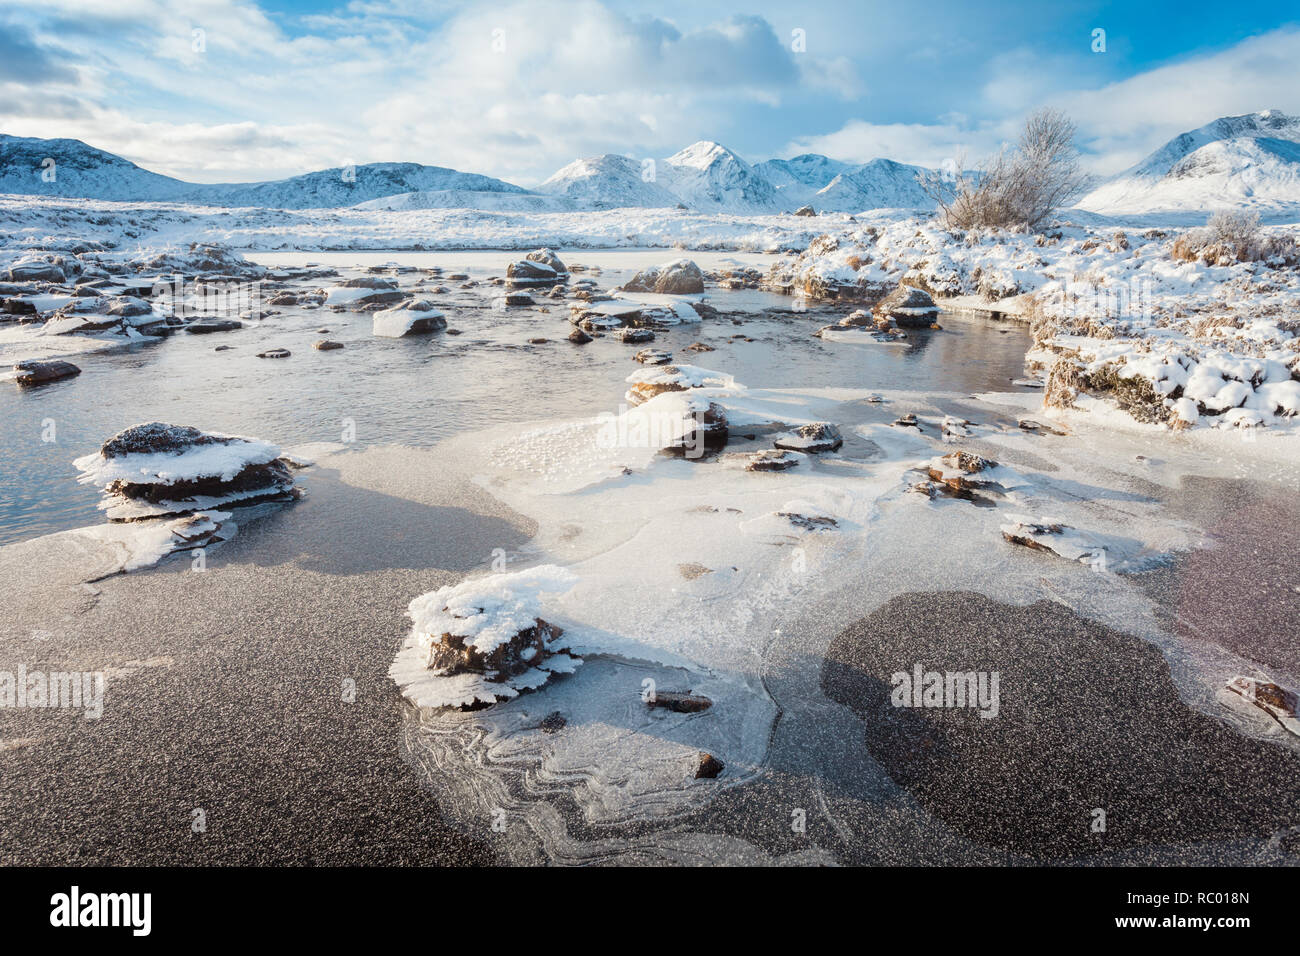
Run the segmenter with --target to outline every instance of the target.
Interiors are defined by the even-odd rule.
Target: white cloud
[[[840,129],[828,134],[795,139],[782,150],[782,155],[789,156],[807,152],[821,153],[843,161],[861,163],[877,158],[885,158],[930,167],[937,167],[964,155],[968,161],[975,161],[996,150],[1001,141],[998,131],[991,127],[975,129],[951,123],[925,124],[880,124],[852,119]]]
[[[1097,89],[1052,89],[1070,75],[1061,60],[1046,59],[1028,50],[1014,50],[990,60],[990,76],[981,93],[991,119],[969,124],[956,116],[931,124],[878,124],[855,118],[829,134],[796,138],[781,153],[820,152],[842,160],[861,162],[880,156],[932,167],[961,152],[976,161],[1015,137],[1020,119],[1035,107],[1049,105],[1064,109],[1077,123],[1087,165],[1098,174],[1111,174],[1131,165],[1179,133],[1199,127],[1219,117],[1273,108],[1300,114],[1300,29],[1285,28],[1243,41],[1227,50],[1153,69]]]

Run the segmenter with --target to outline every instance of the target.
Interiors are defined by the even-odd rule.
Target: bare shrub
[[[1211,242],[1221,242],[1231,247],[1240,259],[1246,259],[1259,243],[1260,215],[1256,212],[1226,210],[1213,213],[1208,219],[1206,227]]]
[[[936,202],[948,228],[967,230],[981,227],[1038,231],[1053,215],[1085,190],[1091,181],[1080,166],[1074,142],[1076,131],[1074,123],[1061,111],[1046,108],[1038,110],[1027,119],[1016,147],[994,154],[979,170],[967,171],[961,158],[951,170],[922,173],[917,179],[925,193]]]
[[[1230,265],[1236,262],[1264,261],[1290,267],[1300,261],[1300,247],[1293,236],[1270,236],[1261,231],[1259,213],[1247,211],[1226,210],[1213,213],[1209,218],[1205,227],[1189,230],[1175,240],[1171,247],[1171,255],[1175,260],[1204,263],[1210,265]]]

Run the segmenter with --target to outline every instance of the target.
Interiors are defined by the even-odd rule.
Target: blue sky
[[[854,162],[882,156],[931,166],[961,154],[976,160],[1012,137],[1024,114],[1040,105],[1060,106],[1076,118],[1087,163],[1100,175],[1124,169],[1174,134],[1224,115],[1274,108],[1300,114],[1300,10],[1294,3],[1034,2],[829,3],[572,0],[458,3],[435,0],[265,0],[5,0],[0,9],[0,131],[21,135],[77,137],[159,171],[202,182],[264,179],[353,162],[409,160],[478,171],[532,186],[575,157],[609,152],[663,157],[698,139],[716,139],[753,161],[811,150]]]

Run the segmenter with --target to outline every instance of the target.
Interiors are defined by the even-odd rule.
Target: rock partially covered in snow
[[[571,673],[582,661],[568,653],[563,629],[541,618],[543,595],[567,592],[578,580],[573,573],[551,564],[529,570],[477,578],[421,595],[411,602],[407,612],[414,626],[389,671],[407,697],[418,706],[476,708],[514,697],[544,684],[555,673]]]
[[[397,302],[404,297],[395,280],[376,276],[362,276],[348,279],[327,291],[325,299],[326,305],[343,308],[356,308]]]
[[[635,372],[626,379],[631,385],[625,396],[630,405],[638,405],[664,392],[704,388],[734,389],[738,386],[733,377],[727,374],[684,364],[669,364]]]
[[[938,309],[929,293],[911,286],[900,285],[876,304],[873,313],[878,322],[882,320],[887,322],[891,320],[901,327],[926,328],[936,321]]]
[[[55,361],[29,361],[17,363],[14,367],[16,383],[21,386],[30,387],[75,376],[81,374],[81,369],[70,362],[54,360]]]
[[[769,449],[756,452],[745,454],[746,461],[745,470],[753,472],[775,472],[786,471],[799,465],[804,460],[804,456],[796,452],[774,449]]]
[[[1300,736],[1300,718],[1296,717],[1300,709],[1300,700],[1295,693],[1286,689],[1275,683],[1238,675],[1227,683],[1227,690],[1249,702],[1277,721],[1279,725],[1291,733]]]
[[[1012,522],[1000,526],[1001,533],[1008,542],[1054,554],[1067,559],[1092,564],[1105,563],[1105,549],[1077,530],[1048,518],[1035,519],[1024,515],[1011,515]]]
[[[672,361],[672,353],[665,350],[653,348],[639,350],[634,356],[634,360],[645,365],[663,365]]]
[[[506,271],[506,283],[508,287],[553,286],[568,279],[569,273],[567,267],[550,249],[543,248],[530,253],[523,259],[510,264]]]
[[[934,482],[944,486],[951,493],[959,497],[970,498],[974,490],[988,484],[988,479],[975,476],[997,466],[995,462],[972,453],[957,450],[931,460],[926,467],[929,478]]]
[[[295,498],[294,480],[276,445],[254,439],[204,432],[192,427],[155,422],[129,427],[104,443],[99,452],[76,459],[80,482],[100,486],[105,496],[100,506],[114,522],[189,514],[221,507]]]
[[[40,281],[56,283],[63,283],[67,278],[64,267],[64,259],[60,256],[28,255],[15,260],[7,269],[7,278],[12,282],[31,282]]]
[[[778,437],[774,442],[775,448],[811,453],[822,453],[839,449],[843,443],[843,437],[838,427],[832,423],[822,422],[815,422],[798,427],[793,434]]]
[[[132,296],[95,297],[78,298],[56,310],[41,328],[42,334],[50,335],[107,333],[127,336],[147,334],[165,334],[170,328],[168,317],[143,300]]]
[[[702,270],[690,259],[680,259],[665,264],[648,268],[637,273],[622,289],[629,292],[647,292],[678,295],[700,293],[704,292],[704,280]]]
[[[682,405],[680,432],[661,449],[671,455],[695,459],[717,452],[726,446],[729,436],[729,424],[725,411],[721,405],[713,402],[691,399]],[[659,403],[667,403],[669,399],[660,399]]]
[[[409,300],[393,308],[378,311],[372,314],[372,333],[379,336],[398,338],[406,335],[438,331],[446,328],[447,324],[443,313],[427,300]]]

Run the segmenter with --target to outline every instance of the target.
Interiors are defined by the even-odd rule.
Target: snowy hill
[[[0,193],[133,201],[183,201],[225,206],[254,206],[295,209],[347,206],[383,197],[415,192],[529,195],[522,188],[491,177],[412,163],[379,163],[318,171],[278,181],[228,184],[195,184],[153,173],[115,155],[71,139],[36,139],[0,135]],[[41,175],[49,166],[47,159],[54,160],[52,181]]]
[[[1222,118],[1174,138],[1132,168],[1107,181],[1079,202],[1079,208],[1112,216],[1171,213],[1200,215],[1219,209],[1249,208],[1267,217],[1293,216],[1300,212],[1300,119],[1275,110]]]
[[[314,172],[282,180],[257,183],[194,186],[186,198],[194,201],[227,206],[255,206],[290,209],[319,208],[345,206],[396,195],[416,192],[526,194],[526,189],[480,174],[464,173],[448,168],[410,163],[373,163],[348,169],[338,168]]]
[[[126,160],[75,139],[41,139],[0,135],[0,193],[33,194],[49,196],[129,200],[152,199],[175,200],[193,188],[192,184],[145,170]]]
[[[383,210],[394,211],[432,209],[466,209],[511,212],[571,212],[583,207],[562,196],[543,195],[532,192],[485,191],[445,189],[444,190],[416,191],[385,196],[355,204],[354,208],[361,210]]]
[[[716,143],[701,141],[678,152],[658,165],[657,180],[690,208],[696,210],[746,213],[783,211],[786,204],[779,198],[776,188],[760,173],[730,150]]]
[[[621,208],[626,207],[659,208],[676,206],[680,199],[653,181],[645,181],[642,163],[618,154],[606,154],[598,157],[576,160],[561,169],[536,188],[538,192],[571,200],[580,208]]]

